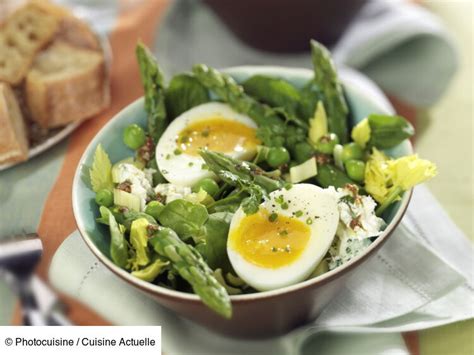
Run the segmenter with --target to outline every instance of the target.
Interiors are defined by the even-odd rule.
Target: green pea
[[[124,129],[123,136],[123,140],[125,144],[126,145],[130,148],[135,150],[139,148],[145,144],[146,138],[145,132],[144,131],[141,127],[136,124],[131,124]]]
[[[150,201],[145,208],[145,213],[151,216],[156,220],[158,220],[158,218],[162,211],[165,207],[163,204],[158,201]]]
[[[364,158],[364,150],[357,144],[353,142],[345,144],[344,144],[341,156],[341,161],[345,162],[349,160],[363,160]]]
[[[324,154],[332,154],[335,146],[337,144],[339,144],[339,140],[336,134],[332,133],[330,133],[320,138],[316,145],[316,150]]]
[[[352,160],[347,160],[344,164],[347,174],[351,179],[357,182],[362,182],[364,181],[365,169],[365,165],[364,161],[351,159]]]
[[[109,207],[113,205],[113,192],[107,189],[101,189],[96,193],[95,200],[98,205],[106,207]]]
[[[200,188],[207,192],[210,196],[215,196],[219,191],[219,187],[218,185],[213,179],[209,178],[205,178],[201,180],[198,183],[192,187],[192,191],[195,192],[199,192]]]
[[[276,168],[284,164],[288,163],[290,159],[290,155],[287,149],[283,147],[272,147],[268,152],[266,158],[267,162],[271,167]]]
[[[309,159],[314,153],[314,149],[313,148],[309,143],[305,142],[301,142],[296,144],[293,150],[293,157],[298,163],[302,163]]]

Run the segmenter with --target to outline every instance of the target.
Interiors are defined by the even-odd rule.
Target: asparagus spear
[[[192,71],[197,79],[207,88],[218,96],[218,98],[230,104],[236,111],[247,114],[256,122],[259,127],[257,135],[263,142],[266,146],[278,146],[283,144],[285,140],[285,133],[286,125],[284,120],[280,118],[279,114],[283,114],[288,122],[292,122],[296,125],[305,129],[308,128],[307,124],[295,116],[280,108],[275,109],[259,102],[245,93],[242,87],[235,82],[231,77],[203,64],[199,64],[194,66]]]
[[[238,160],[224,154],[217,152],[202,150],[199,153],[206,163],[207,167],[227,183],[233,186],[238,186],[239,183],[250,184],[248,183],[253,183],[263,188],[268,193],[281,188],[285,185],[284,181],[271,178],[268,173],[255,164]]]
[[[256,213],[263,198],[273,191],[281,188],[285,185],[283,181],[273,179],[267,176],[267,173],[256,165],[248,162],[243,162],[232,158],[221,153],[201,150],[200,154],[203,158],[210,170],[216,174],[224,181],[230,185],[238,187],[242,191],[246,192],[249,196],[242,200],[241,206],[246,214],[251,214]]]
[[[160,227],[153,235],[149,242],[157,253],[170,261],[173,269],[182,277],[191,284],[194,291],[208,307],[226,318],[231,318],[232,314],[232,308],[230,300],[226,290],[215,278],[212,271],[204,261],[199,253],[191,246],[182,241],[174,231],[168,228]]]
[[[154,142],[156,143],[165,129],[167,124],[166,116],[165,97],[164,81],[162,72],[155,58],[148,48],[142,43],[138,43],[136,50],[136,55],[140,70],[140,73],[145,93],[145,106],[148,116],[148,130]]]
[[[348,138],[347,116],[349,111],[346,103],[341,85],[338,80],[337,73],[329,52],[325,47],[312,39],[311,43],[312,55],[312,59],[314,70],[314,77],[313,81],[322,92],[324,106],[328,116],[328,120],[329,130],[337,135],[342,143],[347,142]]]

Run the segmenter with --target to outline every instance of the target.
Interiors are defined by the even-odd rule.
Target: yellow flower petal
[[[367,118],[365,118],[357,124],[352,130],[351,136],[354,142],[355,142],[363,148],[365,148],[366,145],[370,139],[371,131],[371,129]]]
[[[412,155],[403,157],[394,160],[388,161],[388,167],[391,173],[392,182],[394,186],[400,186],[404,191],[408,190],[416,185],[424,182],[434,177],[437,173],[437,169],[434,163],[427,160],[421,159],[416,155]]]

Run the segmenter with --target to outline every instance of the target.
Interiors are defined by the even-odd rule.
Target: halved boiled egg
[[[272,192],[269,199],[261,204],[257,213],[247,216],[240,207],[231,221],[227,246],[227,250],[230,261],[237,275],[257,290],[271,290],[294,284],[307,278],[326,254],[333,241],[339,221],[336,197],[330,192],[312,184],[295,184],[289,190],[283,189]]]
[[[206,149],[227,154],[241,160],[251,160],[256,153],[259,142],[256,136],[256,125],[251,118],[235,111],[228,105],[222,103],[212,102],[197,106],[185,112],[172,121],[161,137],[156,147],[156,161],[161,172],[168,181],[176,185],[185,186],[192,186],[204,177],[212,177],[213,173],[206,169],[203,159],[199,155],[199,149]]]

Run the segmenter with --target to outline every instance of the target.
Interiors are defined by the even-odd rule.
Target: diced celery
[[[306,180],[317,175],[317,166],[316,159],[313,157],[303,163],[296,166],[290,168],[290,179],[291,183],[298,183],[302,181]]]
[[[120,206],[126,207],[132,210],[139,212],[141,204],[140,199],[138,196],[132,194],[122,190],[116,189],[114,189],[114,204]]]

